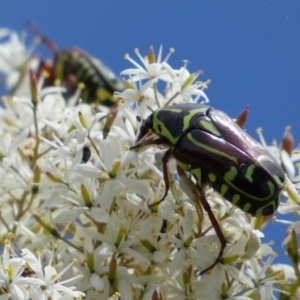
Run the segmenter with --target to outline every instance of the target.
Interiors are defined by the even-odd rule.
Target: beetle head
[[[143,120],[142,124],[140,128],[140,132],[137,139],[137,143],[138,143],[145,138],[148,134],[152,132],[153,128],[153,114],[151,114],[147,119]]]

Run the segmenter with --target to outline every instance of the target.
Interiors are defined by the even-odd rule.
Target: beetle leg
[[[156,138],[158,139],[152,139],[146,140],[141,143],[139,143],[134,146],[130,147],[130,150],[134,150],[139,148],[140,147],[144,147],[154,145],[164,145],[168,146],[168,144],[167,144],[165,139],[161,138]]]
[[[169,150],[167,150],[162,159],[163,176],[165,185],[165,191],[163,196],[158,202],[148,205],[150,207],[156,206],[157,205],[164,201],[167,196],[168,192],[170,188],[170,184],[168,174],[168,170],[167,165],[168,161],[170,158],[172,154],[172,152],[170,148]]]
[[[162,159],[163,176],[165,184],[165,191],[163,197],[157,202],[149,205],[147,206],[152,207],[159,204],[164,201],[168,193],[170,186],[170,184],[168,174],[168,170],[167,165],[168,161],[172,155],[172,150],[168,149],[165,153]],[[140,147],[148,146],[153,145],[164,145],[168,146],[165,139],[161,138],[156,138],[158,139],[151,140],[151,139],[143,141],[143,142],[134,146],[130,148],[130,150],[134,150],[139,148]]]
[[[200,201],[203,207],[207,213],[215,231],[221,244],[221,247],[218,255],[214,263],[205,269],[201,271],[199,275],[201,275],[205,273],[209,270],[213,268],[220,260],[222,258],[223,252],[225,248],[227,243],[220,226],[215,216],[212,212],[211,208],[209,204],[201,187],[197,185],[197,188],[200,194]]]

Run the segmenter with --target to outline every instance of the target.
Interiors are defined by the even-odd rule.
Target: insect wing
[[[238,148],[246,155],[250,156],[253,161],[252,164],[259,165],[260,168],[264,169],[264,172],[268,173],[270,177],[273,177],[278,185],[282,188],[285,180],[285,175],[281,167],[273,156],[260,144],[250,136],[234,122],[224,112],[212,109],[209,113],[209,117],[211,122],[225,141],[226,141],[234,147],[234,146]]]
[[[240,129],[233,121],[221,118],[221,122],[213,124],[208,117],[200,117],[195,128],[185,134],[176,145],[173,152],[174,156],[183,168],[191,172],[196,178],[199,185],[208,182],[228,200],[250,214],[258,216],[261,215],[271,215],[277,208],[279,194],[283,186],[284,174],[280,167],[265,149]],[[277,173],[273,175],[267,168],[270,164]],[[222,133],[219,127],[222,127]]]

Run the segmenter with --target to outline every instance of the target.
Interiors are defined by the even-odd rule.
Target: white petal
[[[103,209],[98,207],[92,207],[90,213],[94,220],[98,221],[96,222],[107,223],[108,220],[110,215]]]
[[[25,296],[21,289],[15,284],[13,283],[9,285],[9,290],[12,297],[12,300],[25,300]]]
[[[281,157],[282,163],[284,167],[284,169],[290,179],[293,179],[295,175],[295,168],[293,163],[289,155],[285,150],[281,150]]]
[[[153,255],[153,259],[152,257],[153,261],[154,261],[158,263],[162,263],[164,261],[168,258],[168,254],[160,251],[155,251]]]
[[[129,300],[133,299],[133,295],[131,291],[131,288],[127,281],[126,281],[123,279],[121,279],[118,285],[118,288],[121,295],[121,299],[124,300]]]
[[[95,290],[99,291],[103,290],[104,286],[104,284],[100,276],[94,273],[93,273],[90,278],[90,282],[92,286]]]
[[[80,164],[75,166],[74,166],[73,170],[79,174],[84,177],[99,178],[101,178],[104,172],[100,170],[92,165],[88,164]]]
[[[191,232],[193,224],[193,214],[191,210],[187,210],[186,214],[183,221],[183,226],[184,240],[186,240],[191,234]]]
[[[147,264],[150,263],[146,257],[140,253],[130,248],[126,247],[124,247],[123,249],[122,247],[122,252],[125,253],[134,258],[138,261],[140,262],[147,263]]]
[[[80,214],[85,212],[89,209],[86,207],[81,207],[77,208],[65,207],[64,209],[60,211],[57,215],[53,214],[53,219],[55,222],[56,223],[65,223],[74,221]]]
[[[21,251],[21,254],[23,258],[24,258],[26,262],[30,267],[36,274],[38,278],[42,278],[43,274],[42,271],[42,267],[40,262],[31,251],[25,248],[24,247]]]

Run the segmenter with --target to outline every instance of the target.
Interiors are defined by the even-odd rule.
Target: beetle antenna
[[[30,20],[26,22],[28,26],[36,36],[40,38],[42,43],[54,54],[58,54],[59,52],[59,50],[55,43],[53,42],[47,37],[43,35],[38,27],[35,22],[34,22]]]

